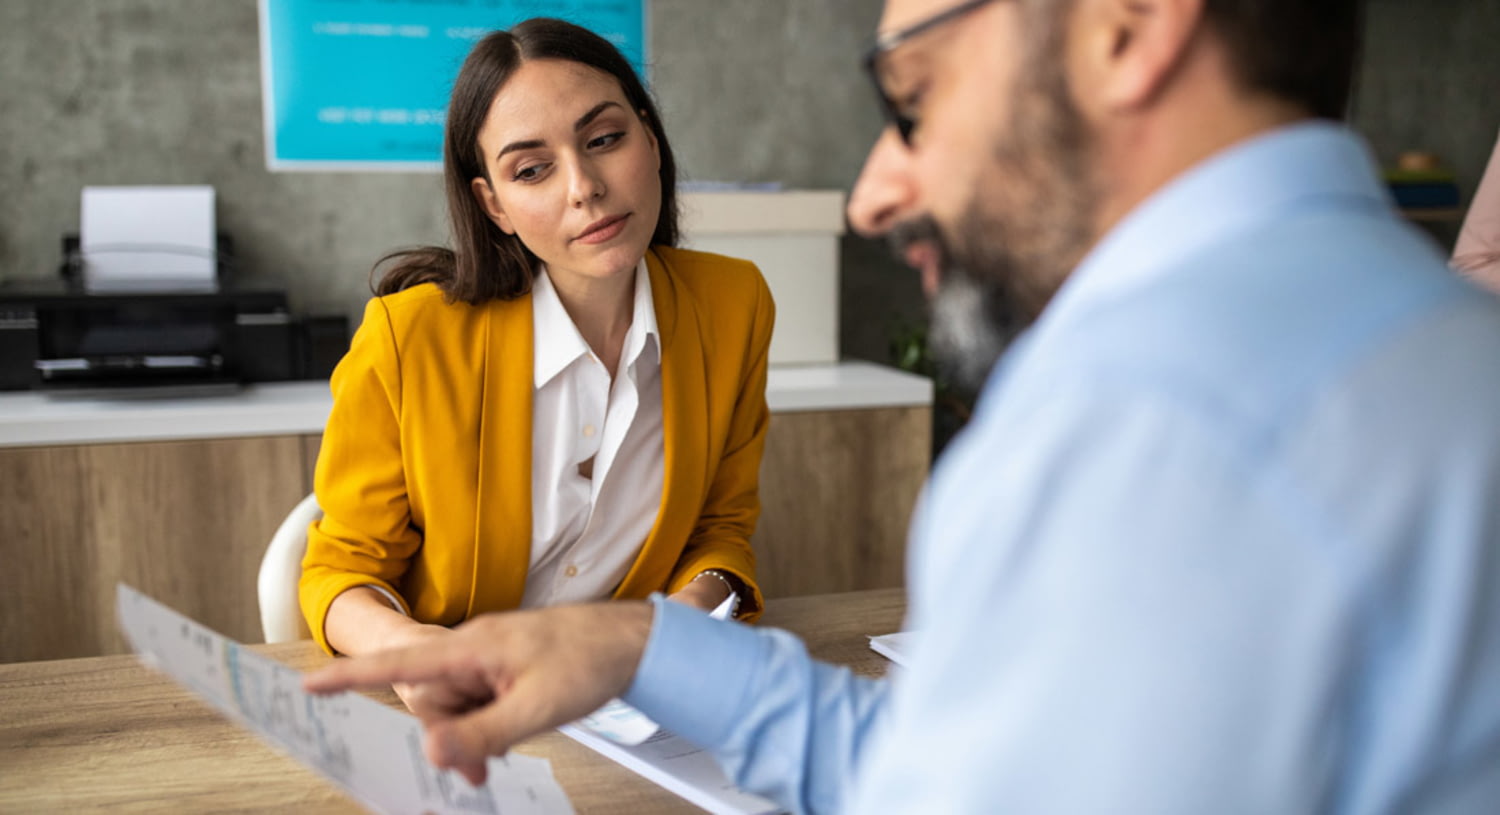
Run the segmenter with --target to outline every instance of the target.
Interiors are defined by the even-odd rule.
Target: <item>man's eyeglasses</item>
[[[882,78],[882,60],[902,43],[920,34],[963,16],[987,4],[993,0],[967,0],[961,3],[902,29],[879,37],[864,57],[863,66],[874,87],[884,113],[889,123],[895,126],[903,142],[909,147],[917,122],[914,117],[903,111],[901,103],[894,99],[887,89]]]

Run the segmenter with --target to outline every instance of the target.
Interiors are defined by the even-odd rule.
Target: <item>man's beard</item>
[[[1014,336],[1031,322],[1021,313],[1005,282],[1011,276],[981,277],[956,264],[952,250],[933,219],[924,216],[898,225],[889,236],[892,249],[900,256],[908,244],[920,242],[930,245],[937,257],[940,271],[940,283],[929,304],[930,324],[927,339],[927,348],[939,378],[966,392],[977,391]]]
[[[1090,244],[1098,201],[1086,158],[1087,128],[1072,101],[1055,55],[1063,51],[1040,36],[1014,89],[1015,111],[996,143],[986,182],[977,180],[959,222],[949,234],[929,215],[900,224],[889,237],[898,257],[913,242],[930,243],[937,256],[941,278],[932,300],[928,348],[939,373],[964,391],[977,392],[1012,340],[1038,318]],[[1047,34],[1060,37],[1060,28]]]

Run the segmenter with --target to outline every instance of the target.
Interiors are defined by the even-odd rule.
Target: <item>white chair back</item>
[[[301,573],[301,564],[306,547],[308,526],[323,515],[314,495],[309,495],[298,503],[278,528],[269,543],[259,569],[257,591],[265,643],[276,643],[310,638],[311,634],[300,608],[298,589]]]

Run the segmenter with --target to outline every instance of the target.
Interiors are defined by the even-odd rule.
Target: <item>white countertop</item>
[[[0,448],[111,442],[133,442],[321,433],[332,403],[326,382],[316,382],[266,383],[248,386],[232,394],[182,398],[61,399],[34,392],[0,393]],[[933,382],[923,377],[866,362],[852,361],[826,365],[771,367],[768,377],[767,398],[772,413],[930,405],[933,398]]]

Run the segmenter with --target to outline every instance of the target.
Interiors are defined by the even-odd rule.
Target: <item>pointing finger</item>
[[[443,678],[471,659],[472,653],[445,640],[441,642],[431,641],[416,647],[390,650],[357,657],[339,659],[326,666],[303,675],[303,688],[310,693],[325,694],[349,689],[378,687],[397,682],[421,682]]]

